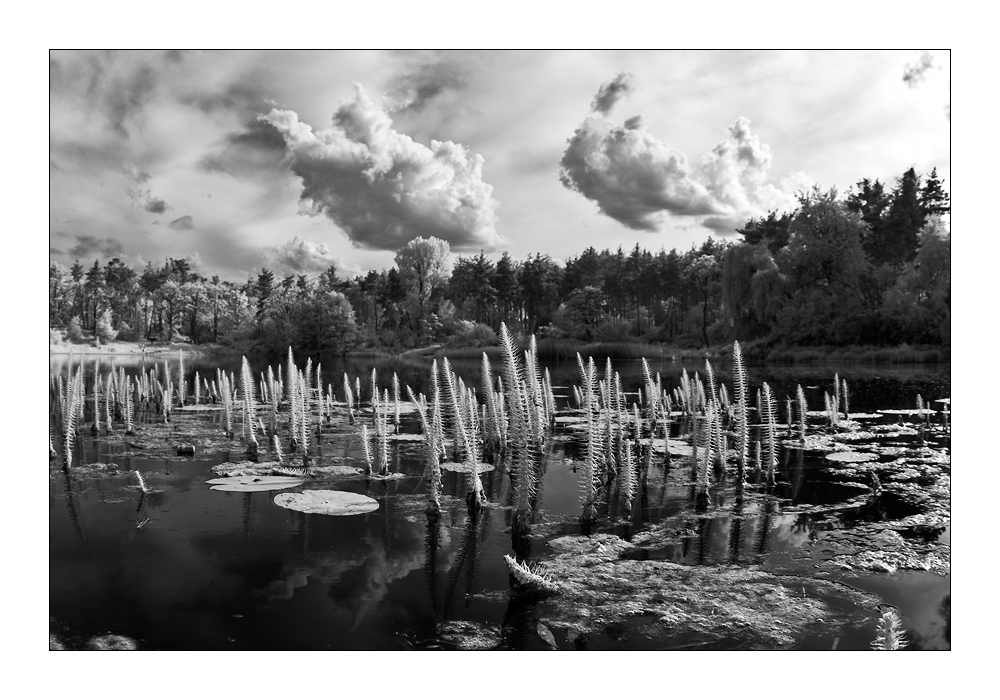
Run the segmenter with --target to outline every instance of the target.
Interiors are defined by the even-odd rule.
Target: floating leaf
[[[304,483],[304,479],[289,476],[251,475],[244,475],[211,479],[205,483],[212,484],[211,490],[234,492],[249,492],[277,490],[298,486]]]
[[[351,492],[331,490],[308,490],[296,493],[286,493],[277,495],[273,502],[278,506],[301,512],[339,516],[361,514],[376,510],[379,506],[377,501],[369,497]]]
[[[872,461],[877,459],[877,455],[869,453],[853,452],[837,452],[824,456],[828,460],[843,463],[855,463]]]
[[[446,462],[439,465],[440,469],[460,473],[471,473],[472,469],[468,464],[455,462]],[[486,463],[480,463],[476,465],[477,474],[491,471],[495,469],[494,465]]]
[[[540,622],[538,622],[536,628],[539,637],[555,650],[558,646],[552,633],[547,626]]]

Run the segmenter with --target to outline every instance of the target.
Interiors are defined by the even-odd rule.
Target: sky
[[[547,254],[562,262],[589,246],[686,250],[712,236],[733,240],[748,218],[795,208],[796,194],[815,185],[844,192],[864,176],[890,184],[910,166],[927,175],[934,168],[950,187],[950,55],[945,51],[560,51],[479,51],[54,51],[50,53],[50,260],[67,265],[117,257],[135,267],[182,257],[203,275],[241,281],[265,267],[279,274],[317,274],[335,264],[341,277],[392,267],[395,251],[417,236],[443,238],[455,254]]]

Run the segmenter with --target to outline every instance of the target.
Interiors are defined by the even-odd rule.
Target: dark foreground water
[[[94,636],[113,634],[133,638],[140,649],[396,649],[453,647],[462,621],[480,629],[505,629],[518,612],[507,598],[510,582],[503,555],[512,553],[509,477],[502,465],[482,477],[492,507],[470,520],[465,507],[466,476],[445,473],[442,518],[431,524],[423,513],[427,489],[420,442],[391,443],[392,470],[408,476],[394,481],[347,480],[332,487],[368,495],[380,503],[376,512],[344,517],[302,514],[276,506],[271,500],[281,491],[237,493],[209,490],[213,465],[244,459],[238,424],[234,442],[224,440],[218,411],[187,414],[172,435],[151,415],[135,437],[90,437],[89,422],[74,456],[74,465],[100,463],[114,467],[61,469],[58,460],[50,462],[50,628],[68,648],[81,648]],[[781,449],[776,485],[767,488],[759,478],[738,503],[730,486],[712,487],[709,508],[697,508],[685,458],[674,456],[666,469],[657,454],[628,526],[603,510],[599,530],[629,536],[658,524],[669,523],[676,536],[644,554],[696,567],[723,564],[838,580],[876,595],[899,610],[913,649],[950,649],[950,575],[902,568],[890,573],[831,566],[861,548],[815,547],[817,539],[861,523],[895,521],[917,511],[912,503],[888,487],[876,510],[863,506],[864,478],[831,472],[822,452],[787,447]],[[831,391],[835,371],[850,384],[850,413],[913,408],[917,393],[927,401],[951,396],[948,366],[894,368],[812,366],[807,368],[750,368],[751,392],[766,380],[775,391],[784,417],[784,398],[802,384],[812,410],[823,409],[823,389]],[[550,538],[578,533],[580,440],[570,424],[558,424],[549,446],[533,516],[534,536],[522,557],[545,560]],[[366,392],[373,363],[384,387],[398,371],[401,385],[424,391],[429,361],[324,361],[323,377],[340,399],[343,372],[360,377]],[[555,627],[553,637],[559,648],[636,649],[684,646],[688,639],[651,639],[638,631],[613,627],[574,641]],[[320,465],[364,466],[359,427],[338,419],[313,452]],[[797,641],[796,648],[867,649],[880,611],[873,609],[870,622],[836,635],[813,634]],[[219,438],[193,457],[175,457],[172,447],[190,424]],[[580,381],[575,364],[542,363],[552,374],[560,408],[568,407],[569,386]],[[214,377],[216,367],[238,372],[238,361],[186,360],[185,377]],[[916,435],[871,441],[888,449],[878,460],[886,464],[916,446]],[[613,362],[628,391],[642,382],[639,362]],[[665,362],[654,366],[669,389],[678,383],[682,364]],[[470,385],[479,386],[479,360],[452,363]],[[548,648],[538,635],[507,635],[511,646],[532,649]],[[907,536],[948,543],[949,527],[909,532]],[[889,415],[865,419],[867,427],[916,418]],[[416,416],[404,413],[400,432],[419,433]],[[162,377],[165,363],[122,364],[131,373],[156,367]],[[152,493],[142,494],[132,470],[139,470]],[[65,358],[52,358],[52,373],[65,372]],[[717,378],[732,388],[727,368],[716,367]],[[739,648],[738,638],[704,648]],[[940,434],[925,444],[942,449],[947,441]],[[545,618],[544,602],[531,615]],[[105,375],[112,365],[103,361],[98,370]],[[92,378],[93,360],[83,365]]]

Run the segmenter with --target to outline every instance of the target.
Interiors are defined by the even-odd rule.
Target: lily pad
[[[444,470],[461,473],[471,473],[472,469],[466,463],[450,462],[440,463],[439,467]],[[491,471],[495,469],[494,465],[486,463],[479,463],[476,467],[477,474]]]
[[[278,506],[301,512],[339,516],[362,514],[377,510],[379,506],[377,501],[369,497],[351,492],[331,490],[308,490],[296,493],[286,493],[277,495],[273,501]]]
[[[246,475],[211,479],[207,483],[212,485],[211,490],[234,492],[251,492],[277,490],[298,486],[304,483],[304,479],[286,476],[255,475]]]
[[[836,452],[824,456],[828,460],[843,463],[856,463],[873,461],[877,459],[877,455],[869,453],[853,452]]]

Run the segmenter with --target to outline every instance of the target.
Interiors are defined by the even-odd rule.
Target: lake
[[[532,536],[514,542],[511,480],[505,463],[480,475],[490,506],[473,518],[466,507],[467,473],[443,472],[440,519],[425,516],[428,489],[423,442],[404,438],[389,442],[392,479],[342,478],[329,488],[366,495],[379,503],[375,511],[342,517],[293,511],[274,504],[278,491],[234,492],[212,490],[213,466],[246,460],[239,421],[232,441],[225,437],[220,410],[174,410],[169,425],[154,411],[136,413],[136,434],[91,435],[92,404],[89,399],[69,470],[50,460],[50,628],[64,648],[83,648],[101,635],[127,636],[140,649],[177,650],[547,648],[567,649],[768,648],[768,643],[729,625],[716,634],[688,627],[613,621],[583,631],[567,621],[556,598],[527,602],[510,595],[511,578],[504,554],[545,565],[562,537],[579,535],[581,465],[585,455],[572,386],[581,382],[576,362],[541,362],[551,375],[558,419],[545,444],[540,481],[532,500]],[[773,483],[762,474],[748,474],[747,488],[736,493],[730,468],[702,500],[696,496],[686,456],[653,450],[647,475],[627,520],[611,502],[600,510],[596,533],[644,543],[622,555],[707,572],[743,570],[772,575],[780,582],[816,580],[856,589],[899,611],[912,649],[950,649],[950,566],[932,563],[949,555],[950,526],[924,516],[935,507],[925,494],[948,490],[950,436],[937,413],[928,419],[884,410],[911,411],[919,394],[927,404],[950,396],[950,366],[749,366],[750,396],[766,381],[777,398],[781,443]],[[343,403],[343,375],[360,378],[363,401],[356,424],[348,423],[342,402],[311,451],[313,466],[365,466],[360,425],[372,426],[368,387],[373,366],[383,389],[397,372],[401,388],[427,393],[430,359],[324,359],[321,377]],[[785,422],[785,400],[803,386],[810,411],[821,411],[836,374],[848,383],[853,435],[835,433],[840,449],[850,439],[877,457],[864,469],[826,459],[834,447],[796,446]],[[776,649],[867,649],[876,634],[879,606],[860,612],[828,589],[811,597],[848,621],[833,628],[817,624]],[[239,376],[240,358],[184,358],[189,405],[195,377],[214,379],[218,368]],[[95,367],[105,381],[110,371],[166,375],[164,359],[102,358]],[[650,362],[668,391],[677,386],[682,370],[704,376],[704,363]],[[613,361],[627,396],[644,382],[640,361]],[[457,359],[451,365],[470,387],[480,387],[480,359]],[[403,410],[398,432],[417,437],[421,431],[416,412]],[[65,378],[69,357],[51,356],[49,374]],[[868,538],[884,541],[883,557],[864,559]],[[827,436],[823,415],[810,413],[809,432]],[[671,422],[671,444],[685,441],[684,418]],[[714,378],[732,391],[730,367],[717,364]],[[94,360],[83,362],[87,397],[93,392]],[[177,456],[176,444],[198,443],[194,456]],[[181,379],[176,357],[168,367],[175,385]],[[267,366],[251,362],[255,380]],[[288,491],[314,488],[309,481]]]

